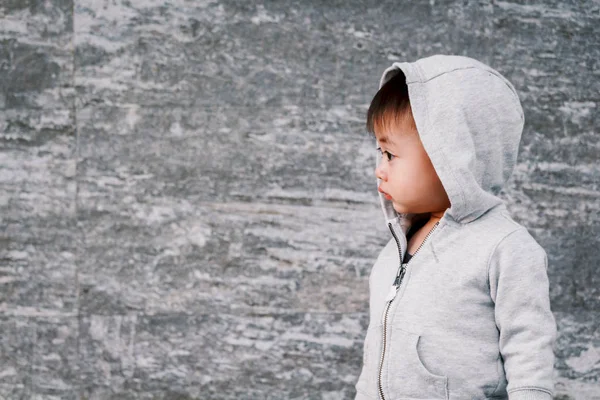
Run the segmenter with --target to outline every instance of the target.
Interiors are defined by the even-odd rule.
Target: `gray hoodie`
[[[451,205],[411,260],[401,268],[400,263],[407,248],[406,235],[412,223],[423,214],[398,214],[380,192],[380,201],[391,238],[379,255],[369,276],[370,320],[364,341],[362,370],[356,385],[356,399],[435,399],[470,400],[475,399],[550,400],[554,392],[554,355],[557,327],[550,307],[546,252],[522,225],[512,219],[502,199],[497,196],[512,174],[517,158],[524,121],[523,111],[515,88],[505,77],[487,65],[465,56],[435,55],[412,62],[397,62],[385,70],[379,84],[379,88],[400,69],[406,74],[412,111],[421,140],[448,195]],[[400,271],[404,274],[398,287],[392,285]]]

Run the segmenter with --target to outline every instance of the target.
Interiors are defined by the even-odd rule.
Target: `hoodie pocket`
[[[405,399],[448,399],[448,377],[444,375],[433,374],[423,363],[419,355],[418,348],[419,340],[424,340],[421,335],[402,330],[394,327],[392,329],[390,341],[390,353],[386,354],[387,364],[387,373],[384,378],[387,380],[387,384],[391,393],[390,399],[396,400]]]
[[[361,373],[355,387],[357,391],[376,399],[378,398],[378,393],[377,382],[379,363],[379,352],[381,351],[382,335],[382,325],[381,324],[367,328],[367,331],[363,347],[363,365]]]

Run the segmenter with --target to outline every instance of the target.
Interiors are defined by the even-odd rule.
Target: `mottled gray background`
[[[600,101],[600,5],[598,1],[285,1],[79,0],[0,0],[0,399],[351,399],[361,365],[363,340],[368,320],[368,274],[376,256],[389,237],[377,202],[372,140],[364,132],[364,116],[384,68],[394,62],[441,53],[469,55],[495,67],[516,85],[525,108],[526,123],[517,170],[503,194],[513,214],[549,252],[552,308],[559,326],[556,399],[600,399],[600,245],[600,145],[597,114]]]

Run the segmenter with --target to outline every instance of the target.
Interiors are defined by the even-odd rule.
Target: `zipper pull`
[[[401,264],[401,266],[399,269],[398,273],[392,286],[391,287],[389,292],[386,298],[386,301],[390,301],[394,299],[396,295],[406,271],[406,264]]]
[[[390,288],[390,290],[385,300],[386,302],[390,301],[394,299],[397,293],[397,286],[393,285]]]
[[[407,263],[403,263],[400,267],[397,275],[393,284],[394,286],[399,287],[401,283],[406,271],[406,267]]]

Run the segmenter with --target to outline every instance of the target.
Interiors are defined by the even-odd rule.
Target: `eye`
[[[381,151],[383,150],[379,147],[378,146],[377,150],[381,155],[385,154],[389,162],[390,161],[395,157],[395,155],[394,155],[388,151]]]

